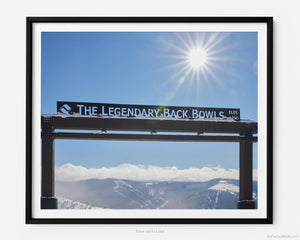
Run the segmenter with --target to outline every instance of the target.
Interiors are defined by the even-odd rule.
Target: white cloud
[[[105,168],[107,167],[97,168],[87,168],[80,166],[73,165],[69,163],[55,168],[56,176],[56,180],[63,181],[74,181],[90,179],[108,179],[106,178],[124,179],[140,181],[196,181],[200,181],[198,182],[206,181],[217,178],[230,179],[239,179],[239,169],[226,169],[217,167],[213,168],[206,167],[200,168],[178,169],[175,167],[170,167],[148,166],[141,165],[123,164],[115,167]],[[253,172],[254,179],[257,180],[257,168]]]

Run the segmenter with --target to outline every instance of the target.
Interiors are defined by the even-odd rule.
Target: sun
[[[207,51],[204,49],[199,47],[197,48],[190,49],[187,55],[188,60],[188,64],[193,68],[195,69],[200,68],[205,66],[207,62]]]
[[[197,90],[197,99],[199,99],[199,94],[202,89],[215,83],[216,83],[223,87],[223,82],[221,82],[220,73],[228,74],[229,70],[223,67],[224,63],[233,61],[234,59],[228,54],[228,50],[237,46],[236,44],[230,44],[224,40],[231,35],[227,33],[211,32],[213,33],[200,32],[190,33],[192,32],[181,33],[177,33],[169,38],[159,38],[164,45],[164,49],[167,53],[161,55],[171,59],[172,63],[162,68],[163,69],[172,69],[172,73],[169,78],[165,82],[165,84],[172,84],[172,89],[166,96],[164,100],[164,104],[168,104],[180,89],[186,89],[189,91],[193,89]]]

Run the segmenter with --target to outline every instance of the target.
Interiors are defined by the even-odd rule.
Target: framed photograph
[[[26,201],[26,224],[52,223],[111,224],[272,224],[272,137],[273,17],[27,17],[27,74]]]

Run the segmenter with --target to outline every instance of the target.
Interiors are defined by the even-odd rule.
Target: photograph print
[[[270,139],[272,132],[270,131],[272,102],[268,98],[271,94],[271,18],[218,18],[174,18],[116,18],[27,18],[27,84],[30,88],[30,95],[27,94],[27,155],[27,223],[220,223],[271,223],[272,216]]]

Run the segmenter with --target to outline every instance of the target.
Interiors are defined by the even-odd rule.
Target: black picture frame
[[[26,42],[26,220],[26,224],[272,224],[273,222],[273,18],[271,17],[27,17]],[[234,23],[259,23],[266,24],[267,32],[267,54],[266,58],[267,64],[266,74],[267,94],[266,98],[267,104],[267,147],[266,151],[267,155],[267,185],[266,200],[267,204],[266,213],[266,217],[262,218],[105,218],[101,219],[89,218],[37,218],[33,217],[33,199],[32,195],[33,175],[33,166],[32,162],[33,154],[32,149],[39,146],[33,146],[33,107],[34,103],[33,92],[33,28],[35,23],[57,23],[61,24],[72,23]]]

